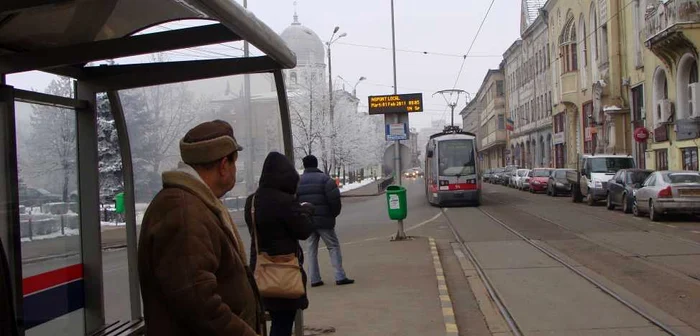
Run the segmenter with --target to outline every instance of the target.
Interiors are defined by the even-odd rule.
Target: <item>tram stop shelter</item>
[[[19,335],[40,335],[31,328],[62,317],[56,310],[68,306],[81,311],[78,325],[72,334],[99,335],[127,335],[141,333],[143,328],[140,293],[137,272],[137,250],[133,170],[128,133],[118,91],[127,89],[242,74],[273,73],[279,105],[284,151],[292,159],[292,140],[288,106],[282,70],[296,67],[296,56],[274,31],[233,0],[5,0],[0,3],[0,239],[7,266],[0,279],[7,291],[0,293],[3,302],[12,304],[0,308],[0,313],[11,311],[14,316],[0,316],[0,335],[13,327]],[[54,106],[75,110],[76,125],[78,200],[81,263],[77,269],[77,280],[56,287],[64,286],[61,299],[69,303],[37,302],[26,297],[32,290],[23,284],[20,226],[18,169],[15,102]],[[124,178],[129,289],[131,321],[106,321],[103,294],[103,275],[99,199],[96,94],[107,92],[118,135]],[[90,62],[224,43],[233,41],[247,41],[262,52],[263,56],[116,65],[90,66]],[[75,97],[62,97],[18,89],[6,84],[6,75],[34,70],[75,78]],[[210,20],[212,24],[163,32],[133,35],[145,29],[168,22],[186,19]],[[42,311],[28,308],[29,304],[42,306]],[[53,276],[59,278],[67,275],[60,273]]]

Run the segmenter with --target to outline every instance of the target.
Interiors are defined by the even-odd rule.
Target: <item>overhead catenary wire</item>
[[[456,54],[440,52],[428,51],[413,50],[405,49],[396,49],[396,51],[400,52],[420,54],[430,56],[440,56],[462,58],[489,58],[502,57],[502,55],[474,55]],[[337,42],[337,44],[349,46],[359,47],[372,49],[376,49],[388,51],[392,50],[390,47],[376,46],[344,42]]]

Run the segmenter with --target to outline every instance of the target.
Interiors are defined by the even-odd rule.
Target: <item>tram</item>
[[[481,191],[482,187],[476,160],[477,143],[475,134],[463,131],[457,126],[446,126],[443,132],[431,135],[426,145],[425,176],[425,190],[427,199],[430,204],[438,206],[454,204],[455,205],[466,205],[470,204],[478,206],[481,202]]]

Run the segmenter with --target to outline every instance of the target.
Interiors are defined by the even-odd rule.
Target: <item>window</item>
[[[656,158],[656,169],[657,171],[662,170],[668,170],[668,150],[666,149],[658,149],[660,150],[655,150]]]
[[[496,81],[496,91],[497,97],[503,97],[504,95],[504,91],[503,80],[500,80]]]
[[[669,173],[671,174],[664,175],[663,178],[667,183],[674,183],[672,184],[681,183],[700,183],[700,174],[692,173]]]
[[[583,104],[582,113],[582,121],[584,132],[589,126],[589,116],[592,116],[593,110],[593,105],[590,101]],[[597,143],[597,134],[593,133],[590,138],[584,138],[584,149],[585,153],[594,153]]]
[[[602,24],[600,30],[600,38],[601,42],[600,44],[601,48],[600,52],[601,54],[602,64],[607,64],[609,59],[608,50],[608,33],[607,24]]]
[[[440,159],[438,163],[440,169],[439,170],[441,176],[463,176],[473,174],[475,173],[475,160],[472,140],[447,140],[438,143],[438,151],[440,154]]]
[[[498,130],[502,130],[505,129],[504,119],[504,115],[499,115],[498,118]]]
[[[560,54],[562,61],[562,71],[567,72],[575,71],[578,69],[577,64],[577,50],[576,29],[574,23],[574,16],[569,12],[566,23],[559,37]]]
[[[581,62],[583,67],[586,67],[588,63],[588,56],[587,45],[586,36],[587,38],[585,22],[583,15],[581,15],[579,21],[579,25],[581,33],[582,38],[581,42],[583,43],[581,50],[582,58]]]
[[[698,171],[698,147],[690,147],[688,148],[682,148],[681,150],[683,161],[683,170],[691,170]]]

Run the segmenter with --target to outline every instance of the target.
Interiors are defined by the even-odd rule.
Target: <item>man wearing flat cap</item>
[[[183,335],[226,335],[255,336],[263,333],[262,309],[255,284],[247,265],[245,249],[237,229],[220,199],[233,188],[236,180],[236,161],[241,148],[235,139],[232,127],[224,121],[217,120],[203,123],[190,130],[179,143],[182,160],[177,169],[162,174],[163,188],[150,203],[144,218],[139,239],[138,265],[144,308],[145,321],[148,334],[176,336]]]

